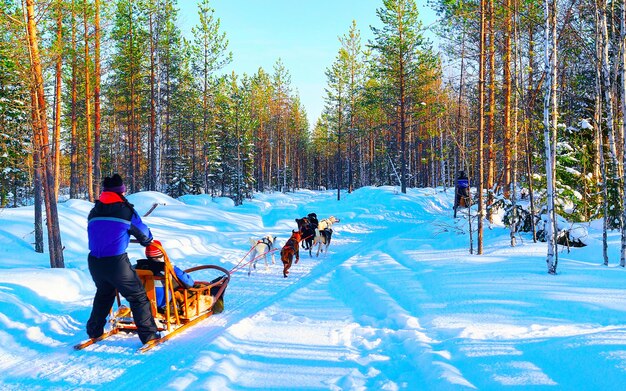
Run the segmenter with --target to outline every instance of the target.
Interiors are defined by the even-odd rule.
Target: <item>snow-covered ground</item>
[[[559,250],[558,276],[546,274],[546,243],[533,243],[528,234],[518,236],[518,247],[510,248],[509,231],[500,225],[485,229],[484,256],[470,255],[466,218],[452,219],[452,192],[439,189],[409,189],[406,195],[391,187],[361,188],[337,201],[335,191],[255,194],[255,198],[236,208],[229,200],[189,195],[177,200],[156,192],[144,192],[128,196],[142,216],[155,203],[161,204],[145,219],[176,265],[183,268],[212,263],[230,269],[238,265],[250,248],[249,238],[273,233],[281,246],[296,227],[295,219],[314,211],[320,217],[338,216],[329,253],[318,258],[302,251],[300,263],[293,265],[289,278],[283,278],[280,259],[266,271],[261,261],[249,277],[246,269],[234,272],[226,296],[226,311],[144,354],[136,353],[141,343],[135,335],[119,335],[79,352],[71,347],[86,337],[84,330],[95,289],[87,269],[86,217],[93,204],[75,200],[59,203],[66,269],[50,269],[48,255],[33,252],[33,208],[0,209],[0,390],[135,389],[204,390],[418,390],[507,389],[620,390],[626,385],[626,271],[618,265],[619,233],[610,233],[611,266],[602,266],[601,233],[589,225],[589,247]],[[143,257],[141,246],[130,245],[131,261]]]

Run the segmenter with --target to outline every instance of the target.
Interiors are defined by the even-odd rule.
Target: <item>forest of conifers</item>
[[[437,11],[440,23],[428,26],[438,34],[437,47],[429,40],[415,0],[380,0],[377,26],[360,26],[356,20],[338,40],[336,59],[326,67],[327,82],[324,111],[315,124],[308,124],[306,111],[292,85],[289,71],[279,58],[272,69],[260,69],[253,75],[222,72],[232,59],[227,37],[209,0],[198,0],[199,21],[188,40],[180,30],[176,0],[0,0],[0,208],[43,202],[50,217],[58,197],[97,199],[102,177],[117,172],[125,178],[129,191],[154,190],[177,196],[202,193],[230,197],[239,205],[255,191],[307,188],[351,189],[371,185],[398,185],[404,193],[407,187],[451,186],[458,170],[466,170],[477,193],[478,212],[487,218],[494,204],[514,212],[520,192],[528,194],[536,216],[543,210],[554,222],[557,214],[575,222],[603,218],[607,229],[621,229],[624,218],[624,146],[626,29],[624,16],[626,1],[590,0],[429,0],[429,5]],[[361,28],[372,32],[372,40],[361,40]],[[483,221],[479,218],[479,252]]]

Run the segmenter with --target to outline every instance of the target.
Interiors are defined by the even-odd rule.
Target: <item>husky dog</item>
[[[327,252],[328,248],[330,244],[333,231],[331,227],[333,224],[340,221],[337,217],[332,216],[330,217],[319,221],[318,226],[315,230],[315,234],[313,242],[309,249],[309,255],[312,256],[312,250],[315,245],[318,245],[316,256],[319,256],[320,252]]]
[[[263,257],[266,269],[269,270],[269,266],[267,260],[267,254],[273,250],[276,242],[276,237],[271,235],[267,235],[260,239],[254,238],[250,238],[250,242],[253,247],[250,253],[251,260],[249,267],[248,275],[251,275],[252,268],[256,269],[256,264],[259,258]],[[272,251],[272,264],[275,264],[275,255]]]
[[[320,220],[317,227],[320,231],[331,227],[334,223],[339,222],[340,222],[340,220],[334,216],[331,216],[328,218]]]
[[[301,236],[300,231],[293,230],[291,236],[284,246],[281,251],[281,259],[284,265],[283,275],[286,279],[293,261],[295,255],[295,263],[298,263],[299,259],[299,243],[301,240]]]
[[[312,248],[316,245],[318,245],[316,256],[319,256],[320,252],[327,252],[330,244],[333,231],[330,227],[322,230],[316,229],[315,232],[316,232],[315,237],[313,244],[309,250],[309,254],[311,255]]]
[[[295,220],[297,224],[299,230],[301,234],[302,247],[304,250],[308,250],[311,248],[315,234],[315,229],[317,226],[317,219],[313,220],[310,216],[316,214],[312,213],[305,217],[298,219],[297,217]]]

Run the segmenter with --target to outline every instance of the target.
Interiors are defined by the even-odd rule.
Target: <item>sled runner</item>
[[[153,242],[152,244],[160,249],[164,256],[163,262],[159,262],[163,270],[149,270],[137,267],[136,272],[144,287],[151,305],[152,314],[162,337],[151,341],[141,347],[139,351],[144,352],[190,328],[215,313],[221,313],[224,308],[224,294],[230,279],[230,272],[220,266],[212,265],[204,265],[191,268],[183,271],[192,276],[197,272],[210,270],[220,275],[209,282],[196,280],[191,288],[180,280],[167,254],[160,244]],[[119,293],[117,297],[117,310],[110,315],[109,321],[110,329],[100,337],[86,340],[74,346],[75,349],[80,350],[120,332],[136,332],[137,327],[134,323],[130,308],[122,304]],[[157,287],[163,287],[162,292],[165,296],[164,306],[158,308]]]

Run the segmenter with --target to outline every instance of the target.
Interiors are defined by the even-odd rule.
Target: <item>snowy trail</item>
[[[77,353],[70,347],[84,336],[84,324],[90,312],[93,289],[86,266],[84,220],[91,205],[83,201],[70,201],[60,206],[61,218],[69,224],[67,270],[50,270],[44,255],[22,261],[24,244],[2,248],[3,240],[25,241],[32,227],[16,217],[29,213],[8,210],[0,225],[0,251],[6,254],[0,275],[0,390],[74,389],[79,390],[160,388],[170,390],[214,389],[409,390],[420,389],[459,390],[520,388],[538,390],[613,390],[626,376],[626,300],[623,268],[599,266],[593,247],[561,254],[562,271],[557,277],[545,274],[545,244],[522,241],[516,249],[508,245],[508,232],[498,227],[485,229],[485,255],[468,255],[467,219],[451,219],[451,195],[430,189],[412,189],[406,196],[389,187],[357,190],[337,203],[334,192],[308,192],[261,194],[242,206],[200,196],[184,198],[185,204],[154,192],[142,193],[136,204],[150,206],[154,202],[164,202],[146,220],[157,238],[162,238],[173,262],[183,268],[209,263],[232,269],[247,252],[250,237],[277,234],[280,248],[295,225],[294,219],[315,211],[321,219],[333,215],[342,218],[336,225],[329,253],[316,257],[301,249],[300,263],[293,265],[288,279],[283,278],[280,259],[266,271],[262,261],[249,277],[245,268],[234,273],[226,295],[226,309],[145,354],[137,354],[140,343],[136,335],[119,335]],[[142,257],[142,248],[128,249],[132,260]]]

